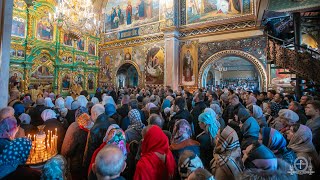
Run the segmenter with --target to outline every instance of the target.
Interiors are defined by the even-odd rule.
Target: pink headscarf
[[[0,121],[0,138],[7,139],[13,139],[15,135],[15,134],[17,131],[17,119],[16,121],[15,117],[8,117]]]

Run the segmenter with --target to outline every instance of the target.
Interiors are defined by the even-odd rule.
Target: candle
[[[55,136],[57,136],[57,128],[55,128]]]

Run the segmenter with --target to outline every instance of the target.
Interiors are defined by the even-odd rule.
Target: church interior
[[[227,91],[266,92],[271,90],[286,95],[291,95],[298,99],[307,95],[320,97],[320,0],[315,0],[1,0],[0,5],[1,10],[0,67],[0,109],[12,104],[15,93],[19,92],[20,98],[24,100],[24,95],[30,94],[33,104],[39,98],[47,99],[51,95],[64,98],[71,96],[74,100],[85,91],[88,100],[100,93],[99,102],[105,102],[100,98],[103,93],[113,97],[116,106],[122,106],[127,92],[140,96],[138,90],[142,90],[143,97],[148,96],[164,89],[166,94],[169,88],[175,96],[187,91],[194,95],[199,92],[223,92]],[[54,146],[58,146],[58,151],[49,151],[51,144],[46,145],[48,156],[43,163],[53,155],[60,154],[60,148],[56,141],[57,134],[48,131],[48,140],[52,140]],[[160,98],[155,105],[160,108],[164,99]],[[29,158],[27,163],[32,164],[38,160]],[[148,90],[150,94],[144,94]]]

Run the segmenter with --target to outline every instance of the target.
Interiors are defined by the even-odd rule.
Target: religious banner
[[[181,46],[180,57],[180,70],[181,84],[184,85],[188,85],[190,86],[195,85],[197,84],[198,66],[198,43],[194,41],[187,41]]]

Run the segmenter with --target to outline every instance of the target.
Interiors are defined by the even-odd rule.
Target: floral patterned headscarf
[[[118,146],[126,157],[127,154],[126,145],[126,139],[124,131],[116,124],[111,124],[109,127],[103,140],[106,144],[112,144]]]

